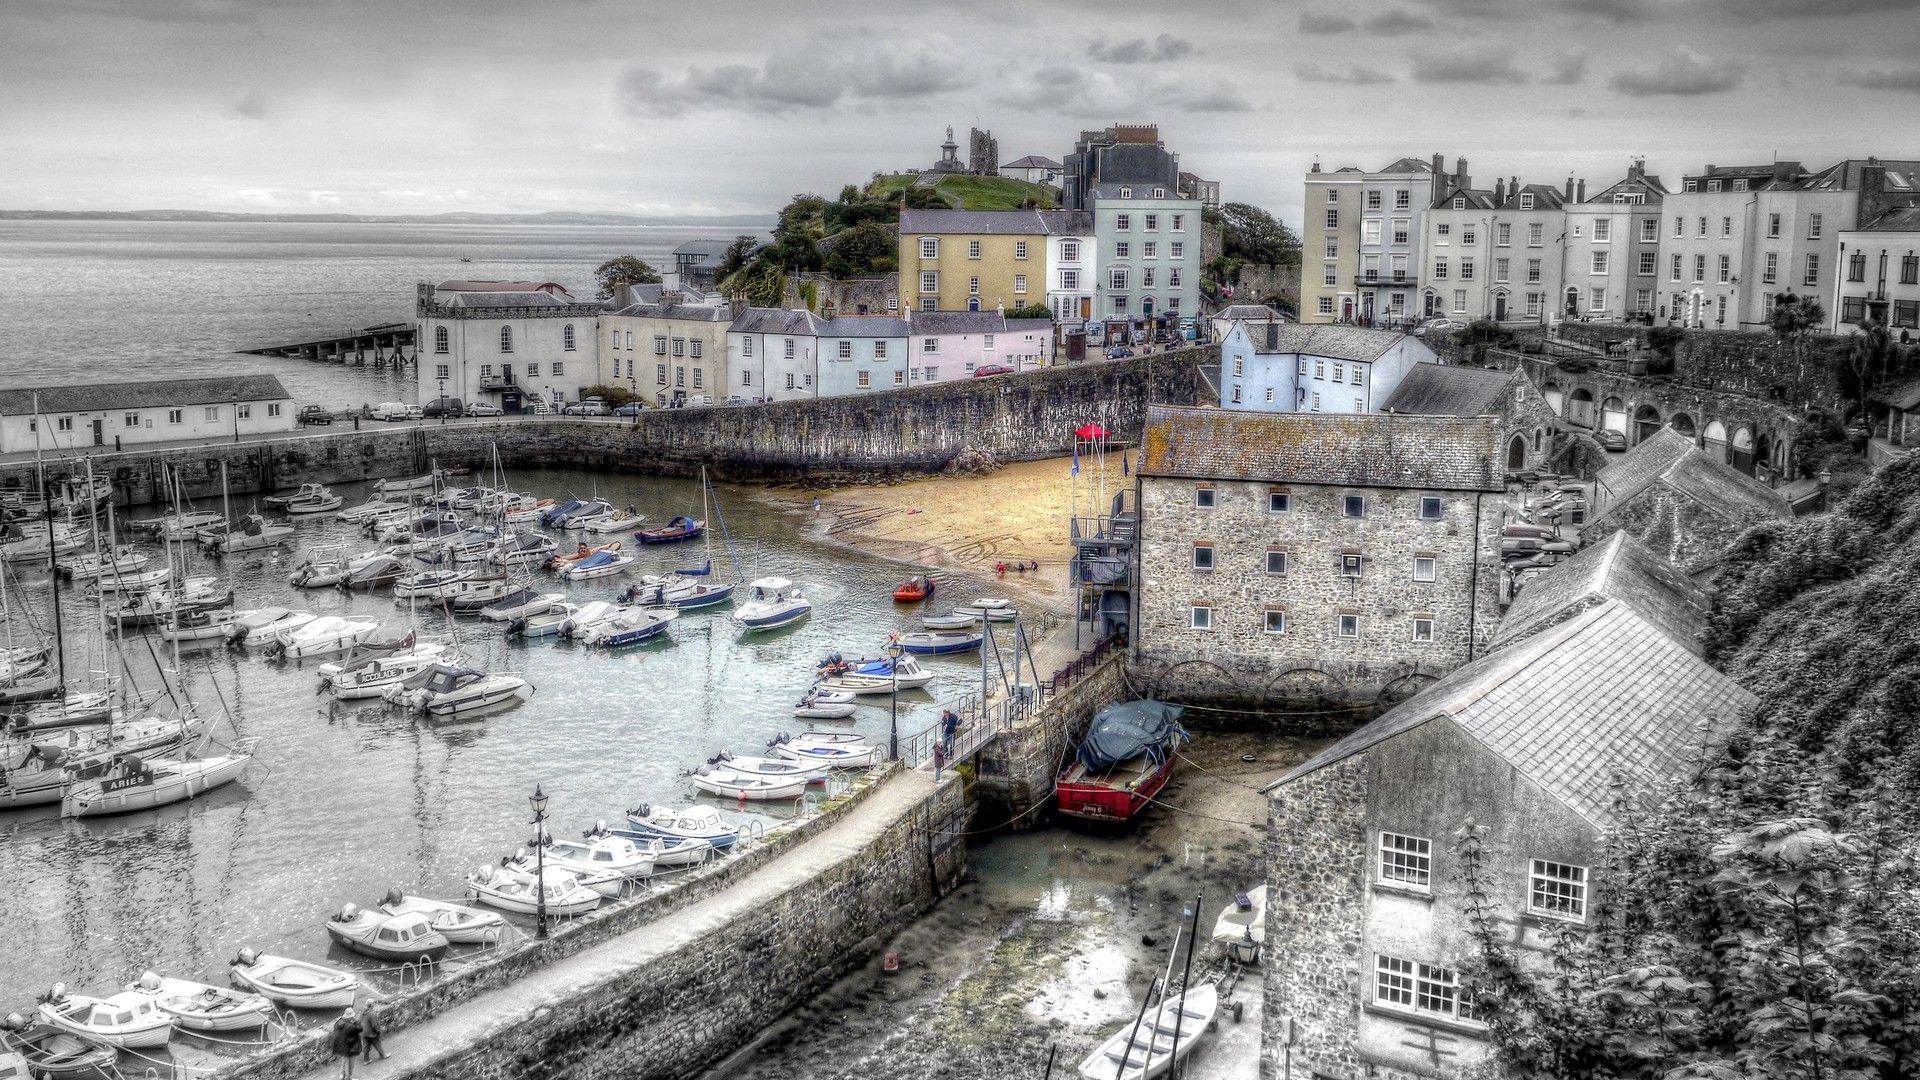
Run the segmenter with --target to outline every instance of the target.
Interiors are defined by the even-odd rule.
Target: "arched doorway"
[[[967,302],[967,310],[970,312],[977,312],[981,310],[981,302],[978,296],[970,296]]]
[[[1658,432],[1663,423],[1657,408],[1651,405],[1643,404],[1636,410],[1633,437],[1636,444],[1649,438]]]
[[[1712,459],[1723,462],[1727,461],[1727,444],[1728,434],[1725,425],[1717,419],[1709,422],[1703,432],[1702,445]]]
[[[1668,425],[1677,432],[1691,438],[1696,435],[1696,428],[1694,420],[1690,415],[1684,412],[1678,412],[1668,419]]]
[[[1744,425],[1734,431],[1731,442],[1731,455],[1730,462],[1736,468],[1750,475],[1753,473],[1755,464],[1755,443],[1753,429]]]
[[[1147,320],[1151,321],[1155,312],[1155,307],[1153,297],[1143,297],[1141,301],[1141,315]]]
[[[1596,418],[1595,402],[1592,393],[1584,388],[1578,388],[1573,391],[1567,407],[1567,420],[1577,426],[1590,429],[1594,427]]]
[[[1628,429],[1628,416],[1625,402],[1617,396],[1608,396],[1601,405],[1601,426],[1603,430],[1615,431],[1625,436]]]
[[[1493,299],[1493,318],[1500,323],[1508,320],[1508,294],[1503,290],[1495,292]]]
[[[1754,452],[1755,468],[1755,475],[1768,478],[1780,470],[1776,459],[1776,449],[1774,441],[1767,433],[1763,432],[1756,435]]]
[[[1528,449],[1526,437],[1520,434],[1515,434],[1509,442],[1506,460],[1506,467],[1509,472],[1518,472],[1526,469]]]
[[[1568,317],[1575,317],[1578,313],[1578,288],[1569,285],[1565,292],[1564,314]]]
[[[1549,381],[1542,387],[1542,396],[1556,416],[1563,414],[1564,406],[1564,392],[1555,382]]]

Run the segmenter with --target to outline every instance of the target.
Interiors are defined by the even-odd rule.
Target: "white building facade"
[[[1441,177],[1441,155],[1435,155],[1431,163],[1407,157],[1363,176],[1359,198],[1359,273],[1354,286],[1359,305],[1356,320],[1369,325],[1389,325],[1415,318],[1420,296],[1419,270],[1422,264],[1422,215],[1433,203],[1436,186],[1448,183],[1456,187],[1470,187],[1465,159],[1460,159],[1452,178]]]
[[[1048,253],[1046,302],[1056,321],[1063,324],[1082,324],[1094,317],[1100,265],[1097,238],[1093,224],[1093,215],[1086,211],[1042,211],[1041,216],[1047,230]]]
[[[529,408],[559,409],[600,378],[598,321],[602,305],[579,301],[557,283],[522,281],[447,281],[439,285],[419,284],[416,303],[417,402],[426,403],[443,396],[494,403],[510,414]]]
[[[71,385],[0,390],[0,453],[52,452],[91,448],[118,450],[148,444],[188,441],[236,441],[238,437],[294,431],[297,422],[293,400],[278,378],[267,374],[203,378]]]
[[[816,396],[819,372],[818,359],[819,341],[828,321],[810,312],[749,307],[735,317],[727,332],[727,393],[750,402],[805,399]]]
[[[1054,355],[1054,338],[1050,319],[1009,319],[997,312],[917,312],[912,315],[910,334],[910,384],[917,385],[969,379],[983,366],[1003,367],[1019,372],[1050,363]]]
[[[1842,232],[1839,237],[1840,266],[1831,306],[1839,333],[1856,333],[1870,321],[1887,327],[1896,342],[1907,344],[1920,339],[1920,208],[1912,207],[1890,211],[1861,229]]]
[[[1358,327],[1237,321],[1221,345],[1221,408],[1240,411],[1363,414],[1377,412],[1415,364],[1436,362],[1436,355],[1419,339],[1402,333]]]

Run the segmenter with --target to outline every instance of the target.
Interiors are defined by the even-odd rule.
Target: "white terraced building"
[[[56,452],[97,447],[114,450],[151,443],[220,439],[293,430],[297,422],[292,398],[278,378],[271,375],[242,375],[202,378],[83,384],[0,390],[0,453]]]
[[[599,378],[599,320],[602,304],[577,300],[562,286],[554,282],[451,280],[436,285],[420,283],[417,294],[417,400],[423,404],[445,396],[497,405],[511,415],[529,406],[559,409]]]

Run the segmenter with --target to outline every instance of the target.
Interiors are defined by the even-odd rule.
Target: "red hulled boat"
[[[923,601],[932,596],[936,587],[932,579],[924,575],[916,575],[905,580],[892,592],[893,600],[898,603],[909,603]]]
[[[1180,749],[1191,737],[1177,722],[1182,709],[1149,699],[1111,705],[1096,714],[1074,757],[1056,780],[1056,810],[1082,820],[1125,825],[1149,805],[1171,776]]]

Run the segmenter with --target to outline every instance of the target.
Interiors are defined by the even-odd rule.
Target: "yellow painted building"
[[[1048,229],[1043,213],[1032,210],[1006,211],[909,210],[902,214],[899,236],[900,295],[913,309],[925,311],[1012,310],[1023,305],[1048,303]]]

